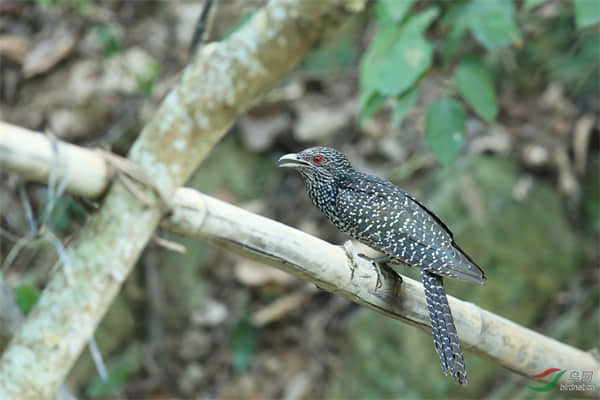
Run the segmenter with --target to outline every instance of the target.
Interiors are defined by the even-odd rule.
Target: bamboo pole
[[[68,181],[69,189],[71,193],[85,197],[96,197],[105,191],[109,181],[109,169],[100,155],[91,153],[87,150],[74,145],[56,140],[4,122],[0,121],[0,131],[1,135],[0,150],[3,165],[10,165],[11,172],[16,173],[26,179],[40,182],[47,182],[50,170],[54,169],[60,182],[66,175]],[[12,151],[7,145],[20,150]]]
[[[175,193],[172,203],[172,212],[162,221],[162,226],[180,234],[193,237],[231,250],[242,255],[250,257],[312,282],[324,290],[338,294],[390,317],[418,327],[430,333],[428,313],[421,283],[405,277],[401,286],[393,279],[386,277],[381,288],[375,289],[377,277],[369,263],[359,258],[353,279],[349,267],[349,260],[344,250],[293,228],[249,212],[188,188],[180,188]],[[582,351],[528,329],[474,305],[448,296],[460,339],[465,349],[480,355],[522,376],[529,377],[554,366],[564,369],[594,371],[592,383],[597,390],[578,394],[597,396],[600,389],[600,363],[591,353]],[[19,147],[25,141],[16,141],[13,145],[2,141],[4,137],[0,128],[0,147],[14,153],[24,152]],[[10,160],[0,150],[0,164],[8,170],[14,170],[5,160]],[[568,383],[566,373],[558,383]],[[539,379],[545,382],[551,381],[552,375]],[[96,156],[93,151],[81,149],[92,157]]]
[[[364,0],[326,0],[320,1],[272,0],[237,31],[224,41],[203,46],[183,72],[179,82],[165,99],[132,147],[128,159],[138,165],[140,174],[152,178],[152,189],[140,188],[146,197],[158,203],[173,196],[175,190],[185,182],[240,114],[275,85],[282,76],[296,65],[325,32],[336,27],[348,16],[364,7]],[[109,306],[158,224],[165,207],[150,207],[118,180],[110,188],[100,209],[85,226],[77,243],[67,250],[69,277],[60,272],[54,275],[34,307],[0,359],[0,399],[50,398],[54,394]]]

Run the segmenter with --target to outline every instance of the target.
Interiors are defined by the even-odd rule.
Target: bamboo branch
[[[189,236],[227,248],[242,255],[251,257],[314,283],[324,290],[338,294],[390,317],[418,327],[430,333],[428,313],[421,283],[404,277],[401,286],[393,279],[386,277],[381,288],[375,289],[377,278],[368,262],[357,258],[358,267],[352,279],[347,254],[338,246],[334,246],[307,234],[264,217],[259,216],[187,188],[180,188],[175,193],[172,204],[172,212],[162,223],[163,227],[183,235]],[[597,395],[600,390],[600,362],[591,354],[572,347],[518,325],[506,319],[471,304],[448,296],[460,339],[466,349],[482,356],[522,376],[529,377],[553,366],[563,369],[595,371],[593,378],[596,392],[579,393],[583,395]],[[19,153],[23,151],[17,146],[2,142],[3,134],[0,128],[0,143],[12,152]],[[0,151],[0,164],[12,171],[12,166],[4,163],[6,158]],[[559,382],[568,383],[567,378],[564,374]],[[547,382],[553,377],[548,376],[540,380]],[[81,149],[94,157],[93,151]]]
[[[173,214],[162,223],[166,228],[183,235],[193,237],[231,250],[242,255],[250,257],[312,282],[322,289],[340,295],[392,318],[411,324],[432,333],[422,284],[404,276],[401,284],[394,279],[386,276],[381,288],[376,289],[377,275],[368,261],[357,258],[357,267],[352,278],[348,256],[340,246],[334,246],[317,238],[267,218],[259,216],[188,188],[181,188],[175,192]],[[448,296],[460,340],[467,350],[489,359],[493,362],[528,378],[553,366],[570,370],[594,370],[593,379],[597,394],[600,389],[600,362],[591,354],[572,347],[521,326],[470,303]],[[567,375],[558,382],[568,383]],[[550,381],[553,376],[548,376],[545,380]]]
[[[278,79],[295,66],[328,29],[336,28],[351,12],[361,9],[365,0],[324,0],[320,1],[272,0],[226,40],[201,47],[190,64],[184,70],[177,86],[171,91],[132,147],[128,158],[138,165],[141,173],[152,178],[152,188],[141,189],[157,203],[163,198],[171,198],[175,190],[184,183],[240,114],[277,83]],[[11,341],[0,360],[0,399],[48,398],[53,395],[90,337],[157,226],[161,216],[161,208],[147,206],[130,192],[120,180],[112,185],[98,213],[94,214],[82,231],[78,242],[68,249],[73,282],[67,282],[63,273],[55,274],[21,328]]]
[[[100,155],[90,153],[90,151],[68,143],[56,141],[56,143],[50,138],[17,126],[7,124],[0,121],[0,131],[1,135],[0,150],[2,165],[10,166],[10,170],[26,179],[40,182],[47,182],[50,169],[54,167],[59,183],[67,174],[68,178],[69,191],[74,194],[86,197],[96,197],[105,191],[110,179],[108,167]],[[11,147],[20,150],[12,152]]]

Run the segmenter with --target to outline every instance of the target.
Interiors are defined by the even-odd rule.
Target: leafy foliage
[[[412,88],[419,79],[431,66],[433,49],[430,43],[423,38],[423,33],[438,14],[438,8],[430,8],[409,18],[405,21],[398,24],[386,14],[386,4],[379,4],[376,12],[378,28],[378,32],[370,45],[361,62],[360,78],[362,119],[368,118],[381,106],[389,96],[401,96]]]
[[[36,0],[36,2],[43,5],[46,4],[51,6],[55,6],[59,4],[60,4],[61,0]]]
[[[525,0],[524,5],[525,6],[523,6],[525,10],[530,10],[535,8],[543,3],[547,2],[549,0]]]
[[[599,36],[597,32],[587,31],[583,31],[575,44],[567,44],[564,38],[561,38],[561,44],[568,53],[563,54],[559,57],[553,57],[549,63],[549,67],[551,78],[565,83],[575,92],[588,92],[596,95],[600,89],[600,65],[598,62],[600,55]]]
[[[517,24],[516,8],[521,2],[506,0],[470,0],[448,3],[440,3],[441,7],[433,6],[418,12],[414,10],[432,2],[379,0],[375,6],[376,33],[361,61],[360,78],[360,92],[361,121],[371,117],[392,97],[396,98],[392,119],[393,125],[399,125],[409,109],[418,101],[420,79],[432,69],[435,53],[439,52],[447,66],[453,61],[461,44],[474,38],[476,46],[461,46],[461,50],[468,49],[472,54],[461,54],[462,58],[453,68],[454,81],[459,93],[454,93],[452,88],[446,88],[448,92],[445,96],[459,94],[477,115],[489,123],[494,123],[499,110],[494,87],[494,76],[488,62],[502,58],[497,54],[501,49],[511,46],[518,50],[536,55],[543,50],[535,65],[543,65],[551,78],[564,81],[576,90],[597,87],[599,50],[597,33],[587,28],[600,21],[600,8],[595,1],[577,0],[573,2],[575,22],[578,29],[583,30],[574,43],[571,33],[573,16],[567,15],[569,22],[565,25],[561,15],[557,20],[558,37],[551,49],[537,48],[537,43],[552,42],[545,33],[536,35],[535,20],[529,13],[548,0],[526,0],[522,5],[520,17],[529,28],[528,34],[536,40],[523,42],[523,35]],[[427,108],[426,140],[440,162],[447,163],[453,159],[464,142],[464,109],[458,101],[448,98],[441,102],[433,102]],[[425,35],[429,27],[435,27],[434,35]],[[569,57],[563,56],[566,51],[571,52]],[[490,57],[481,57],[486,51]]]
[[[349,71],[351,66],[356,59],[358,52],[358,48],[355,44],[360,41],[364,32],[364,24],[362,18],[355,17],[350,18],[347,22],[326,41],[307,55],[302,62],[300,69],[304,75],[312,79],[325,79],[335,75],[338,76]]]
[[[457,155],[464,143],[465,120],[466,116],[464,108],[461,103],[452,98],[445,97],[438,100],[428,107],[425,120],[426,137],[434,153],[442,164],[449,164]]]
[[[585,217],[592,230],[596,233],[600,233],[600,184],[597,183],[600,182],[600,157],[597,153],[590,161],[590,172],[586,181],[584,193]]]
[[[236,373],[241,373],[245,371],[255,350],[259,335],[260,329],[250,323],[249,319],[246,317],[237,322],[232,328],[230,332],[230,343],[233,354],[233,368]]]
[[[392,115],[392,122],[394,126],[399,126],[408,111],[412,107],[416,104],[418,98],[418,94],[417,85],[414,85],[411,89],[402,95],[397,97],[395,106]]]
[[[91,380],[86,389],[86,395],[90,398],[122,397],[121,392],[125,386],[135,374],[141,370],[141,365],[142,355],[140,347],[134,345],[118,356],[115,360],[111,362],[108,368],[109,372],[107,381],[98,376]]]
[[[110,58],[117,54],[117,53],[121,51],[122,45],[116,35],[111,28],[107,26],[102,26],[97,32],[97,41],[101,44],[104,49],[104,55],[106,58]]]
[[[37,302],[41,293],[37,288],[27,285],[21,285],[14,290],[14,294],[16,302],[19,307],[24,314],[28,314],[29,312]]]
[[[376,81],[378,91],[385,95],[400,95],[410,88],[415,81],[431,66],[432,49],[429,43],[422,38],[418,38],[403,37],[396,41],[390,49],[377,72],[378,79]]]
[[[120,391],[130,379],[131,377],[136,371],[131,370],[121,366],[111,369],[107,380],[103,381],[100,377],[95,378],[90,384],[87,389],[87,393],[90,398],[95,398],[114,395]]]
[[[487,51],[494,52],[503,47],[520,42],[521,34],[515,22],[513,2],[494,0],[456,2],[447,7],[443,15],[438,7],[431,7],[410,16],[410,11],[416,1],[402,1],[380,0],[375,8],[377,32],[361,62],[360,80],[361,96],[361,120],[371,117],[381,108],[389,97],[397,97],[391,121],[395,125],[399,125],[409,109],[417,103],[420,79],[431,70],[435,50],[434,43],[425,37],[426,31],[437,18],[449,30],[440,48],[447,62],[454,57],[459,43],[468,31]],[[465,111],[462,105],[456,100],[448,98],[428,106],[426,122],[426,139],[439,161],[445,164],[453,160],[464,142]],[[479,116],[490,123],[497,117],[498,109],[492,75],[485,63],[479,58],[467,58],[455,70],[455,80],[461,95]]]
[[[415,0],[407,0],[403,1],[391,0],[381,0],[382,7],[380,7],[380,12],[387,12],[391,20],[398,23],[402,21],[412,6],[415,2]]]
[[[361,121],[369,118],[375,114],[383,105],[386,101],[387,97],[383,95],[376,91],[369,93],[365,98],[361,98],[361,110],[360,117]]]
[[[450,11],[447,15],[446,22],[452,25],[452,30],[457,38],[461,38],[463,33],[469,30],[477,40],[481,44],[489,51],[494,51],[521,40],[521,34],[515,22],[514,7],[512,1],[500,0],[472,1],[464,3],[459,3],[452,7]]]
[[[578,28],[584,28],[589,27],[599,22],[600,22],[600,4],[593,0],[574,0],[573,4],[574,4],[576,24]]]
[[[73,198],[68,195],[64,195],[58,198],[50,216],[50,224],[52,227],[54,232],[65,233],[72,222],[82,223],[85,221],[86,213],[84,208],[76,202]]]
[[[495,120],[498,110],[492,77],[484,63],[477,59],[466,59],[459,64],[455,71],[455,80],[462,95],[475,111],[479,115],[484,119],[490,122]]]
[[[563,11],[549,21],[543,20],[529,13],[523,15],[523,23],[529,27],[528,39],[524,41],[524,47],[515,54],[516,62],[519,67],[519,73],[510,73],[510,80],[523,92],[538,92],[550,81],[555,81],[564,85],[571,94],[583,97],[587,96],[596,97],[600,86],[600,48],[598,44],[600,39],[598,31],[593,29],[575,29],[575,24],[569,8],[565,7]]]
[[[137,91],[147,97],[151,97],[154,89],[154,86],[159,76],[160,72],[160,65],[156,62],[152,62],[147,66],[147,70],[145,74],[136,74],[135,77]]]

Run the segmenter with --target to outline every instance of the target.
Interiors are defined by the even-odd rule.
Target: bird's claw
[[[397,278],[394,283],[393,291],[395,295],[398,295],[399,291],[399,284],[400,286],[403,282],[403,279],[401,275],[399,273],[395,273]]]
[[[357,254],[355,249],[351,241],[347,240],[342,246],[348,258],[351,272],[351,278],[349,279],[353,280],[354,274],[357,267],[356,258]]]
[[[376,270],[377,274],[376,289],[378,289],[382,287],[382,274],[380,265],[376,262],[374,262],[372,263]]]
[[[383,283],[383,278],[382,265],[386,264],[391,258],[386,255],[378,257],[373,258],[366,255],[362,253],[357,253],[351,241],[346,241],[343,246],[344,250],[348,257],[350,262],[351,275],[351,279],[353,279],[355,271],[357,267],[357,263],[356,258],[357,256],[371,262],[377,274],[376,290],[382,287]],[[396,280],[395,284],[399,282],[402,283],[402,279],[400,275],[396,273],[398,280]]]
[[[391,259],[389,256],[384,256],[373,258],[361,253],[357,255],[366,260],[371,262],[376,271],[377,275],[376,289],[381,288],[383,283],[383,274],[381,268],[381,264],[384,264]]]

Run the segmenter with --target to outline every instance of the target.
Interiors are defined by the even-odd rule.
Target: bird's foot
[[[402,283],[402,277],[387,264],[392,258],[386,255],[373,258],[361,253],[357,253],[352,242],[348,239],[342,246],[348,258],[351,271],[351,280],[353,279],[355,270],[358,267],[357,256],[371,262],[377,274],[376,290],[377,289],[381,288],[383,283],[383,268],[386,268],[392,271],[392,273],[396,275],[395,288],[397,283]]]
[[[347,256],[349,261],[349,265],[351,272],[351,278],[349,279],[353,280],[354,274],[357,267],[357,262],[356,258],[358,255],[354,246],[350,240],[348,240],[342,246]]]
[[[371,262],[375,269],[377,274],[377,278],[376,289],[378,289],[382,286],[383,278],[382,267],[383,265],[387,266],[386,263],[392,258],[386,255],[374,258],[373,258],[361,253],[357,255],[366,260]]]

